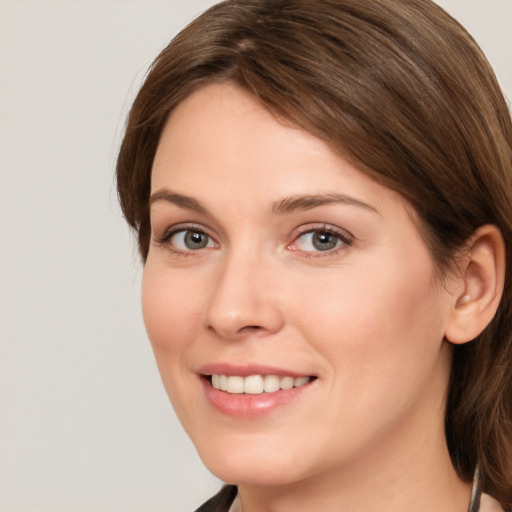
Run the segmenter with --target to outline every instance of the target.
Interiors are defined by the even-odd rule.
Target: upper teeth
[[[280,377],[275,375],[253,375],[246,377],[238,376],[216,375],[211,375],[211,383],[214,388],[223,391],[234,394],[240,394],[244,393],[251,394],[271,393],[280,390],[288,390],[294,387],[299,387],[305,385],[310,381],[310,377],[302,377],[296,378],[289,376]]]

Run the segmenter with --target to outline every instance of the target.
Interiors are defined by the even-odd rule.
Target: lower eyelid
[[[309,229],[301,232],[296,235],[293,242],[288,246],[290,247],[295,244],[303,237],[307,235],[314,236],[315,233],[324,233],[328,234],[333,235],[338,239],[339,242],[334,248],[323,251],[319,250],[303,250],[303,252],[314,252],[323,253],[321,252],[332,254],[336,250],[343,246],[351,246],[354,238],[345,233],[342,233],[327,226],[323,226],[317,228]]]

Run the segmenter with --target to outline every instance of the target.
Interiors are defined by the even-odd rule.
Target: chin
[[[222,481],[228,484],[236,485],[257,486],[282,486],[290,484],[299,479],[294,477],[289,471],[282,470],[277,466],[273,467],[271,462],[264,464],[252,464],[251,461],[245,460],[235,463],[224,461],[219,464],[215,464],[211,465],[205,464],[209,471]]]
[[[225,483],[236,485],[250,485],[273,486],[285,485],[301,479],[302,468],[297,464],[298,456],[286,456],[286,451],[269,448],[262,448],[261,444],[248,445],[244,447],[236,447],[225,443],[221,449],[212,445],[205,448],[199,447],[198,451],[201,458],[208,470]]]

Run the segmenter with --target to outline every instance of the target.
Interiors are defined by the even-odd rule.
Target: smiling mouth
[[[214,389],[232,394],[245,394],[256,395],[266,393],[273,393],[284,390],[305,386],[317,377],[301,377],[268,375],[251,375],[246,377],[231,375],[219,375],[215,374],[206,377],[210,384]]]

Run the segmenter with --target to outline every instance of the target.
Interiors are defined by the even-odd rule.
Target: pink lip
[[[229,375],[246,377],[252,375],[266,375],[289,376],[296,378],[310,376],[309,374],[299,373],[294,371],[281,368],[254,364],[239,366],[226,363],[216,363],[214,364],[207,364],[200,367],[196,372],[200,375]]]
[[[315,384],[316,378],[306,385],[286,390],[281,390],[271,393],[264,393],[256,395],[246,394],[232,394],[212,388],[209,379],[205,376],[214,375],[233,375],[245,377],[251,375],[269,375],[303,377],[308,375],[272,367],[251,365],[241,367],[227,364],[213,364],[202,366],[199,371],[199,379],[208,402],[220,412],[227,415],[244,418],[254,418],[269,414],[282,406],[293,404],[303,393],[308,391]]]

